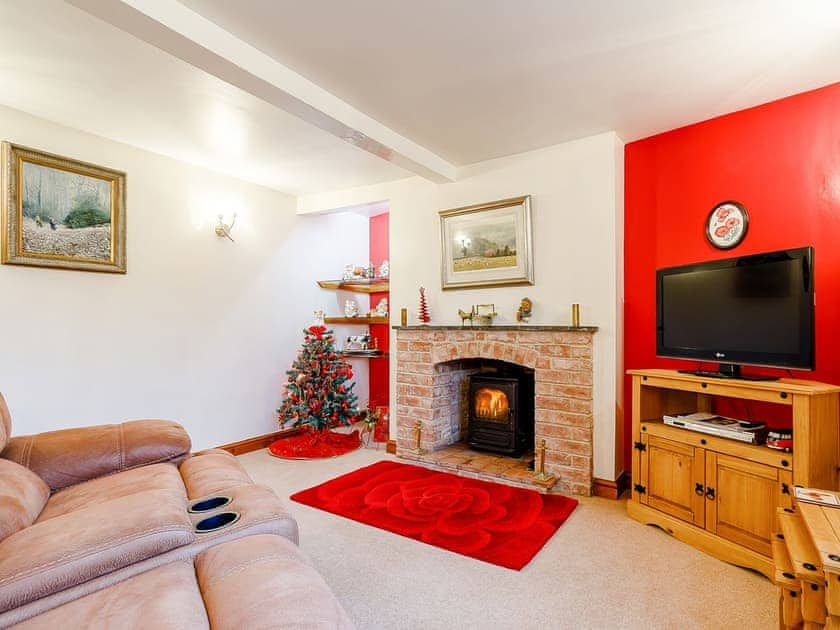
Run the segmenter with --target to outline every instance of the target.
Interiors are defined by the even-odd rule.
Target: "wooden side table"
[[[802,628],[809,630],[820,628],[840,630],[840,507],[829,507],[795,500],[793,509],[778,509],[778,531],[772,547],[776,571],[775,580],[780,590],[780,627],[785,628]],[[832,493],[839,498],[840,493]]]

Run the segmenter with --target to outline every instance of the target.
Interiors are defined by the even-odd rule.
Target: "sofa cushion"
[[[11,433],[11,415],[4,397],[2,393],[0,393],[0,452],[2,452],[6,445]]]
[[[170,464],[153,464],[85,482],[62,490],[51,496],[37,521],[42,521],[83,508],[124,496],[152,490],[167,491],[181,500],[186,501],[186,494],[181,477],[176,467]]]
[[[149,571],[48,611],[11,627],[17,630],[52,630],[56,628],[84,628],[90,630],[143,630],[153,628],[157,630],[206,630],[210,627],[191,561],[180,561]]]
[[[49,487],[36,474],[24,467],[11,461],[0,459],[0,541],[33,523],[42,511],[49,497]]]
[[[148,491],[122,497],[84,508],[31,525],[0,542],[0,613],[132,564],[193,542],[195,537],[184,501],[167,491]]]
[[[9,440],[2,456],[25,466],[35,472],[55,491],[95,478],[138,467],[161,462],[179,462],[189,454],[191,445],[189,437],[179,424],[165,420],[136,420],[118,424],[104,425],[53,431],[27,436],[17,436]]]
[[[247,628],[266,628],[270,627],[320,629],[349,629],[354,627],[348,616],[323,579],[294,544],[285,538],[272,535],[254,535],[213,547],[197,556],[195,564],[199,585],[213,630],[241,630]]]
[[[252,480],[236,458],[229,452],[217,449],[212,449],[195,455],[183,462],[180,466],[180,472],[189,498],[193,499],[218,493],[234,487],[253,484]]]

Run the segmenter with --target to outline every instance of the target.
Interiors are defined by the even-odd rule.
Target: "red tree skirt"
[[[336,457],[358,449],[360,445],[360,437],[358,432],[342,433],[331,431],[320,432],[308,430],[302,433],[279,439],[269,446],[269,454],[278,457],[289,459],[312,459]]]
[[[558,495],[543,495],[535,491],[467,478],[391,461],[382,461],[292,495],[292,500],[473,558],[515,570],[523,568],[543,546],[577,506],[578,500]]]

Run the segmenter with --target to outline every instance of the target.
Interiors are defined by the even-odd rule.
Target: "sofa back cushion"
[[[0,395],[0,452],[2,452],[6,445],[10,436],[11,430],[11,416],[7,404],[1,392]]]
[[[2,457],[21,464],[38,474],[55,492],[88,480],[151,464],[164,462],[179,463],[190,454],[191,445],[189,436],[180,425],[172,421],[150,419],[129,421],[119,424],[100,425],[51,431],[25,436],[15,436],[8,443]]]
[[[22,529],[31,525],[37,518],[46,504],[50,494],[50,490],[46,483],[34,473],[21,465],[4,459],[0,459],[0,541]]]

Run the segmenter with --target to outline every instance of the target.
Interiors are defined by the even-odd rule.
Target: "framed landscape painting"
[[[11,264],[118,273],[126,273],[125,173],[5,142],[2,146],[2,263]]]
[[[493,286],[534,284],[534,276],[530,195],[493,202],[440,211],[442,266],[442,289],[448,289]]]

